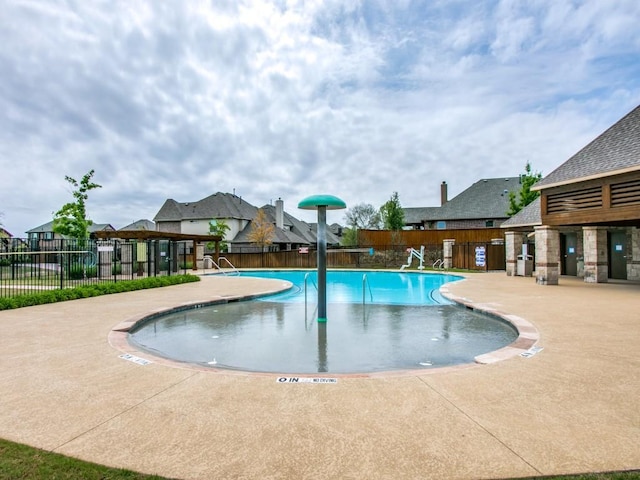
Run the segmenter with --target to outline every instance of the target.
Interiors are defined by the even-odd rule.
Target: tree
[[[265,211],[262,208],[258,209],[256,217],[251,221],[251,229],[248,235],[249,241],[260,246],[262,251],[264,252],[265,247],[272,244],[273,236],[275,231],[275,227],[272,223],[268,221]]]
[[[360,203],[349,209],[345,215],[346,224],[353,229],[379,229],[381,221],[380,213],[370,204]]]
[[[532,173],[531,165],[527,161],[525,168],[525,173],[520,175],[520,181],[521,187],[518,193],[518,198],[516,198],[516,193],[512,191],[509,194],[509,208],[507,212],[507,216],[513,216],[535,200],[540,195],[540,191],[532,191],[531,187],[537,183],[542,178],[542,174],[540,172]]]
[[[86,173],[79,182],[69,176],[65,176],[65,180],[71,184],[76,189],[71,192],[76,201],[64,204],[54,215],[53,226],[53,232],[76,239],[85,239],[89,237],[89,232],[88,228],[93,222],[87,218],[86,209],[86,203],[89,191],[97,188],[101,188],[101,185],[91,182],[91,178],[95,174],[93,169]]]
[[[385,229],[397,231],[402,229],[404,226],[404,212],[400,203],[398,193],[394,192],[391,197],[391,199],[384,204],[380,209],[380,214]]]
[[[341,246],[357,246],[357,229],[353,228],[348,228],[348,227],[343,230],[343,234],[341,240]]]
[[[220,251],[226,251],[228,247],[227,243],[224,241],[226,234],[231,228],[223,219],[214,219],[209,222],[209,231],[210,235],[220,236],[224,240],[219,243],[219,247]],[[210,249],[214,248],[214,242],[209,242],[206,246]]]

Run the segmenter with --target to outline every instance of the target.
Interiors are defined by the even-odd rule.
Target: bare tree
[[[380,213],[370,204],[360,203],[349,209],[345,215],[345,219],[348,226],[354,229],[379,229],[381,221]]]
[[[249,241],[261,247],[261,251],[264,252],[266,247],[272,243],[275,230],[275,226],[270,222],[268,220],[266,214],[263,209],[258,209],[256,217],[252,221],[251,226],[251,230],[248,235]]]

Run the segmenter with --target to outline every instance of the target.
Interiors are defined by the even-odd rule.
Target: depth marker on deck
[[[528,350],[524,352],[520,353],[520,356],[527,358],[529,358],[536,354],[544,349],[543,347],[535,346],[533,346]]]
[[[143,366],[146,365],[153,363],[151,361],[129,354],[122,354],[118,357],[129,361],[130,361]]]
[[[277,383],[304,383],[327,384],[335,384],[338,382],[337,378],[308,377],[278,377],[276,380]]]

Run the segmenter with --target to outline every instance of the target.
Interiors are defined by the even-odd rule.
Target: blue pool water
[[[264,271],[246,272],[242,275],[288,280],[294,284],[293,288],[283,293],[248,301],[238,301],[178,311],[150,319],[132,331],[129,338],[133,344],[154,354],[197,365],[249,371],[300,374],[327,373],[362,373],[393,370],[424,369],[473,362],[475,356],[495,350],[511,343],[517,336],[516,329],[502,321],[452,304],[437,293],[439,286],[461,278],[451,275],[366,271],[365,300],[363,305],[363,272],[329,270],[327,274],[327,322],[317,322],[317,290],[309,284],[317,282],[314,271],[307,278],[307,302],[304,292],[305,271]]]
[[[452,304],[440,294],[439,289],[443,284],[462,279],[460,276],[444,274],[427,274],[404,272],[359,271],[329,270],[327,274],[327,303],[362,303],[392,305],[421,305]],[[292,289],[276,296],[270,296],[266,300],[270,301],[293,302],[305,302],[305,282],[308,302],[314,302],[317,298],[317,272],[313,270],[296,270],[262,271],[242,271],[241,276],[247,276],[290,281],[294,285]]]

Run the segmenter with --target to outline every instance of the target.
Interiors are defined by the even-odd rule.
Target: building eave
[[[571,179],[548,184],[542,185],[535,185],[531,187],[531,190],[540,191],[551,188],[573,184],[593,180],[631,173],[640,171],[640,164],[634,166],[622,169],[599,173],[588,176]]]

